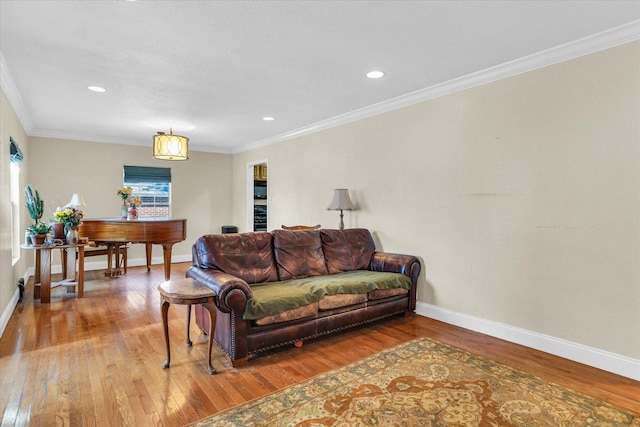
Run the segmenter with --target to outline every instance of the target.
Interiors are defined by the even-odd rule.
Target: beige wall
[[[321,132],[234,155],[234,222],[246,230],[246,164],[254,160],[269,159],[270,229],[284,224],[320,224],[327,228],[337,228],[339,213],[326,210],[334,188],[348,188],[359,210],[345,213],[346,227],[366,227],[374,232],[380,250],[418,255],[424,264],[418,295],[419,302],[639,359],[640,353],[640,111],[640,43],[636,42],[446,96]]]
[[[640,43],[636,42],[293,140],[232,156],[193,152],[188,163],[170,163],[173,175],[173,216],[188,218],[188,240],[175,246],[174,255],[189,256],[191,243],[202,234],[218,231],[223,224],[235,224],[246,230],[246,162],[268,159],[271,197],[270,228],[299,223],[337,227],[339,213],[325,210],[334,188],[347,187],[359,210],[345,213],[345,226],[371,228],[380,250],[415,254],[423,260],[424,272],[420,279],[419,302],[640,359],[640,286],[640,95]],[[115,192],[122,185],[121,165],[165,165],[149,157],[149,148],[27,137],[4,94],[0,92],[0,314],[4,312],[27,265],[25,256],[13,267],[9,246],[8,137],[15,137],[28,158],[22,169],[21,188],[29,182],[38,188],[50,206],[66,203],[73,192],[83,192],[90,217],[117,216],[120,204]],[[142,248],[135,248],[132,257],[142,257]],[[28,216],[23,208],[22,227]],[[162,256],[155,247],[154,257]]]
[[[7,309],[16,292],[18,279],[22,276],[25,270],[25,257],[21,256],[15,264],[12,255],[11,244],[12,240],[11,227],[10,171],[9,148],[10,136],[19,145],[26,157],[29,152],[28,138],[13,109],[4,91],[0,89],[0,316],[9,316]],[[23,164],[20,169],[20,176],[21,186],[26,180],[28,170],[27,165]],[[25,207],[23,211],[24,216],[21,220],[21,230],[27,226],[25,217],[29,219]],[[24,203],[24,196],[21,192],[21,207]]]
[[[88,218],[120,217],[121,198],[115,193],[123,186],[122,175],[123,165],[170,167],[172,175],[171,195],[172,199],[172,218],[187,218],[187,239],[173,246],[173,258],[191,260],[191,245],[201,235],[220,231],[221,226],[231,222],[231,194],[232,164],[231,155],[190,151],[190,160],[183,162],[169,162],[156,160],[151,157],[151,147],[145,147],[34,137],[30,137],[31,151],[29,157],[29,182],[39,189],[41,196],[51,210],[44,208],[46,218],[59,206],[66,204],[73,193],[82,193],[86,204],[85,209]],[[139,264],[144,258],[144,245],[133,245],[128,257]],[[153,246],[153,256],[158,261],[162,259],[162,247]]]

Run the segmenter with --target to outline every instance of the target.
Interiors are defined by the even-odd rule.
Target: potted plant
[[[26,199],[25,203],[31,217],[36,224],[40,219],[43,215],[44,209],[44,201],[40,199],[39,193],[37,189],[34,190],[30,184],[25,188]]]
[[[45,242],[47,233],[49,233],[51,227],[43,222],[37,222],[32,224],[27,227],[26,231],[30,233],[30,238],[33,246],[41,246]]]
[[[40,197],[37,189],[34,190],[30,184],[25,188],[26,200],[25,204],[29,212],[30,217],[34,220],[34,224],[30,225],[26,230],[31,235],[32,245],[37,245],[36,241],[40,241],[39,245],[42,245],[50,228],[48,225],[40,222],[40,218],[43,216],[44,208],[44,202]],[[35,240],[34,241],[33,235],[42,235]]]

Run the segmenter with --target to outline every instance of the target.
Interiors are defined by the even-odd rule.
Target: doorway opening
[[[248,193],[248,225],[247,229],[254,231],[267,231],[269,214],[268,209],[268,163],[266,159],[261,161],[249,163],[247,178],[248,188],[247,195]]]

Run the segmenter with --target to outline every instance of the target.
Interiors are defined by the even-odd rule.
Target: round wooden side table
[[[208,368],[210,374],[216,374],[216,369],[212,366],[211,357],[216,320],[216,295],[213,291],[189,278],[164,281],[158,287],[161,297],[161,308],[167,356],[166,360],[163,364],[163,368],[169,368],[170,364],[170,349],[168,327],[168,310],[171,303],[176,304],[188,305],[187,313],[186,332],[186,340],[187,346],[191,346],[190,331],[191,305],[196,304],[201,304],[208,310],[210,317],[210,324],[208,350]]]

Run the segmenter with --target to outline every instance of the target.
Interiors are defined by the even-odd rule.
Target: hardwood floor
[[[104,278],[101,271],[86,272],[84,299],[79,299],[59,288],[52,291],[52,304],[34,303],[32,279],[27,287],[26,300],[18,305],[0,341],[0,412],[3,426],[21,425],[180,426],[358,360],[417,337],[424,336],[458,347],[631,410],[640,412],[640,382],[635,381],[547,354],[419,316],[391,319],[347,332],[308,342],[301,348],[288,347],[252,360],[247,366],[235,370],[222,352],[214,348],[214,364],[219,374],[208,375],[206,361],[207,341],[192,321],[191,333],[194,344],[191,348],[185,346],[186,306],[171,306],[169,311],[172,363],[170,369],[162,369],[165,353],[158,286],[164,279],[162,266],[154,266],[150,273],[143,267],[130,267],[127,275],[119,278]],[[189,263],[172,265],[172,277],[182,277]]]

